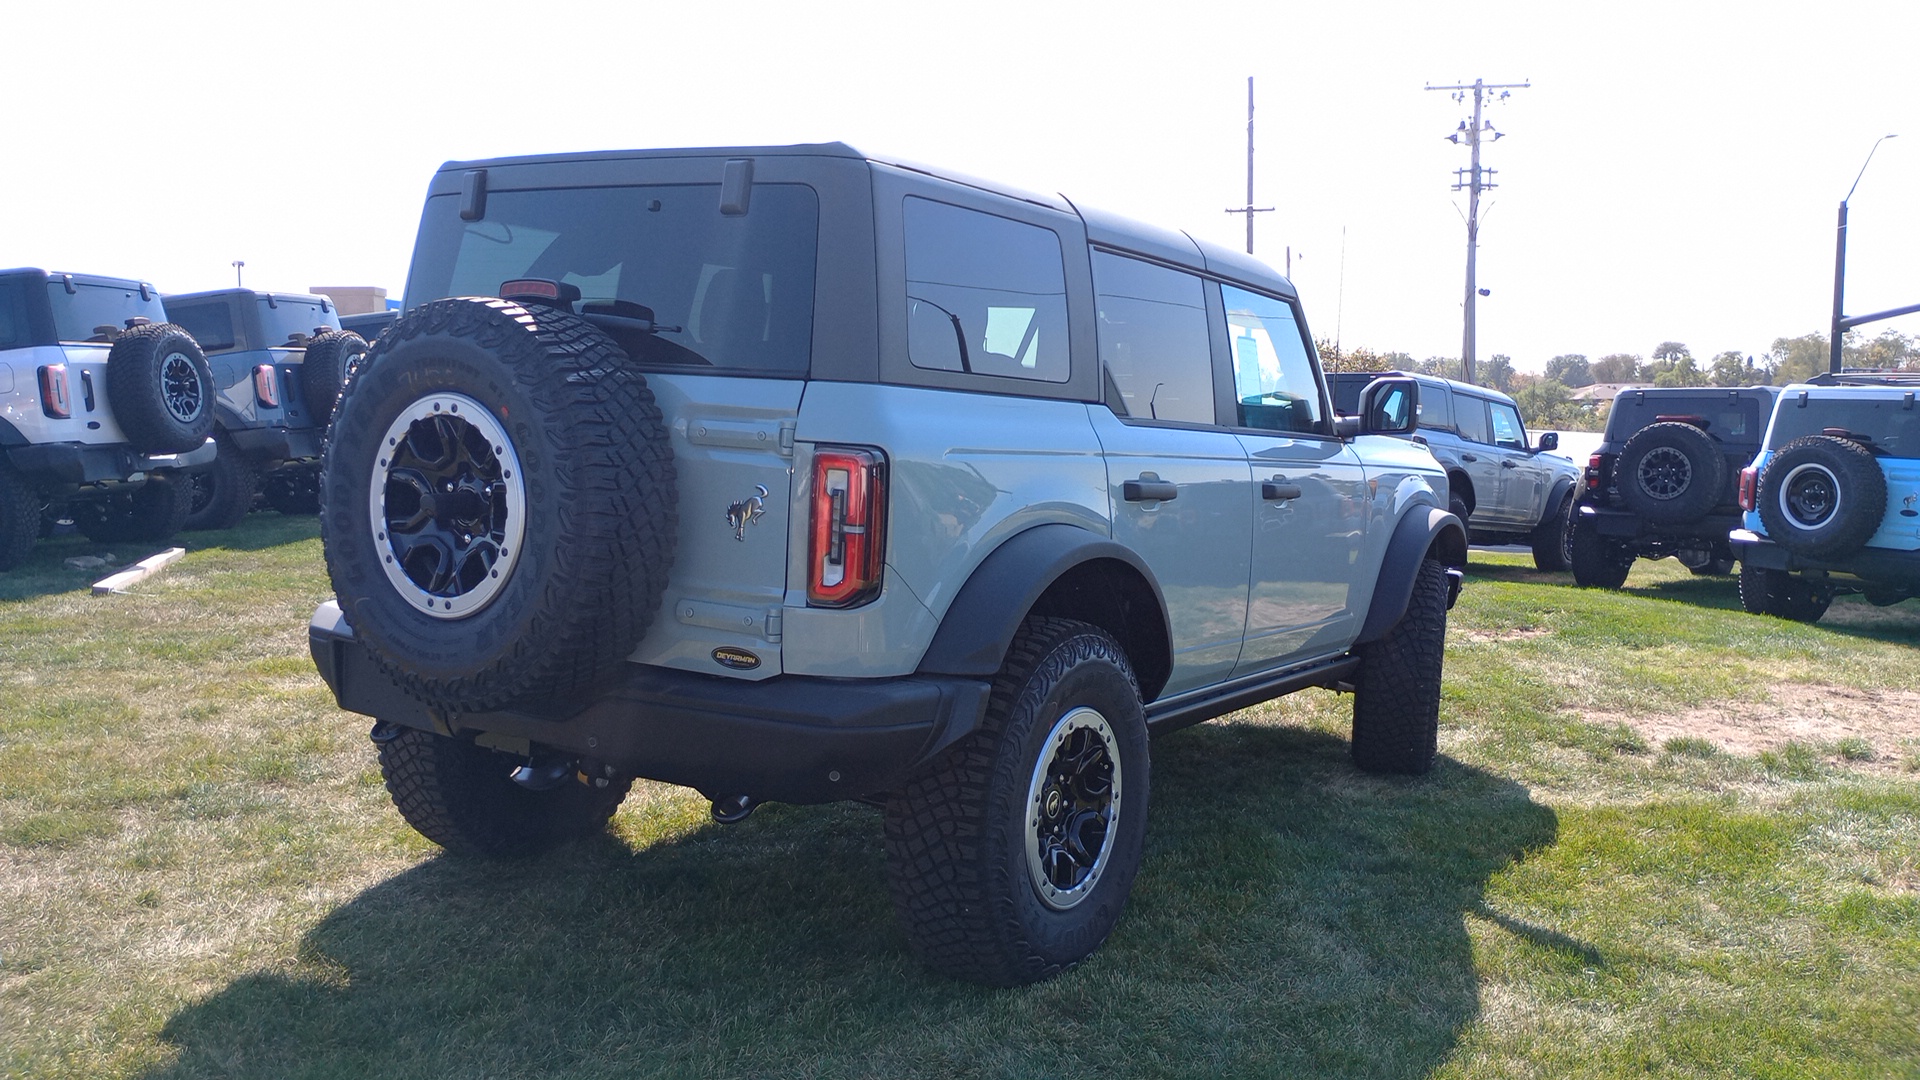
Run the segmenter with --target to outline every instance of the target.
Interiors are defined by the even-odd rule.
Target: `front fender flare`
[[[1431,550],[1449,568],[1464,567],[1467,561],[1468,533],[1459,518],[1447,511],[1430,505],[1412,507],[1398,522],[1386,550],[1370,607],[1355,644],[1363,644],[1380,639],[1399,622],[1406,612],[1420,565]]]

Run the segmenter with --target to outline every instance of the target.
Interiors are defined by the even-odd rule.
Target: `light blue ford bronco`
[[[1091,955],[1117,922],[1141,857],[1150,791],[1150,737],[1311,686],[1354,693],[1353,759],[1365,770],[1421,774],[1435,756],[1444,628],[1468,549],[1435,459],[1409,440],[1419,398],[1412,380],[1380,380],[1349,419],[1337,419],[1292,285],[1249,257],[1070,203],[830,145],[589,153],[447,164],[431,182],[402,314],[347,380],[322,467],[324,552],[336,596],[311,619],[312,655],[342,707],[369,716],[389,791],[406,821],[452,852],[531,853],[601,829],[637,776],[698,788],[720,822],[740,821],[758,802],[860,800],[883,807],[891,891],[913,948],[939,972],[997,986],[1041,980]]]

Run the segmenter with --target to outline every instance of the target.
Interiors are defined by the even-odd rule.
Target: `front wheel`
[[[381,772],[392,800],[406,822],[427,839],[456,854],[502,857],[529,857],[601,831],[631,788],[631,778],[604,779],[592,782],[569,780],[552,790],[534,792],[515,783],[510,777],[522,760],[460,739],[402,727],[378,744]]]
[[[1143,707],[1130,661],[1113,636],[1089,624],[1065,619],[1032,617],[1022,627],[995,682],[983,726],[888,799],[886,821],[888,872],[895,907],[915,952],[933,968],[951,977],[999,987],[1026,984],[1050,977],[1084,960],[1105,940],[1120,916],[1141,858],[1148,806],[1149,754]]]
[[[1357,767],[1369,772],[1417,775],[1430,771],[1436,754],[1448,588],[1446,568],[1436,560],[1426,559],[1419,568],[1405,616],[1382,638],[1355,648],[1361,659],[1354,681],[1352,755]]]
[[[29,482],[4,462],[0,462],[0,571],[11,570],[26,558],[42,534],[42,500]]]

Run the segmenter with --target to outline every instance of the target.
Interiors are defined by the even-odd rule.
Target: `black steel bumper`
[[[152,455],[138,453],[126,444],[47,443],[13,447],[5,451],[9,463],[30,480],[42,485],[87,484],[127,480],[135,474],[167,469],[197,470],[213,462],[218,451],[210,438],[198,448],[187,453]]]
[[[316,611],[310,624],[310,647],[317,667],[342,708],[396,724],[446,734],[472,732],[517,739],[602,762],[634,775],[695,788],[711,796],[736,795],[794,803],[831,802],[894,789],[940,752],[979,727],[991,688],[986,680],[941,676],[843,680],[783,675],[755,682],[634,664],[587,702],[563,704],[549,716],[527,710],[456,714],[433,708],[405,693],[359,645],[335,602],[329,600]]]
[[[1747,529],[1734,529],[1729,535],[1729,542],[1737,558],[1744,564],[1760,568],[1794,572],[1816,571],[1849,576],[1871,583],[1884,583],[1905,588],[1920,588],[1920,551],[1900,551],[1878,548],[1862,548],[1842,559],[1832,560],[1811,559],[1794,553],[1767,538]]]
[[[1688,540],[1698,540],[1713,546],[1723,542],[1730,531],[1740,524],[1740,515],[1715,513],[1680,525],[1661,524],[1650,522],[1640,515],[1631,511],[1582,504],[1576,510],[1582,517],[1590,520],[1600,536],[1618,540],[1653,539],[1672,544],[1682,544]]]

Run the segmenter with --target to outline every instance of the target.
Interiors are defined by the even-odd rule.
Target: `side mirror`
[[[1548,452],[1557,450],[1559,446],[1558,432],[1546,432],[1541,435],[1538,444],[1538,450],[1542,452]]]
[[[1375,379],[1362,390],[1358,404],[1359,434],[1411,435],[1418,426],[1419,389],[1416,380],[1400,377]]]

